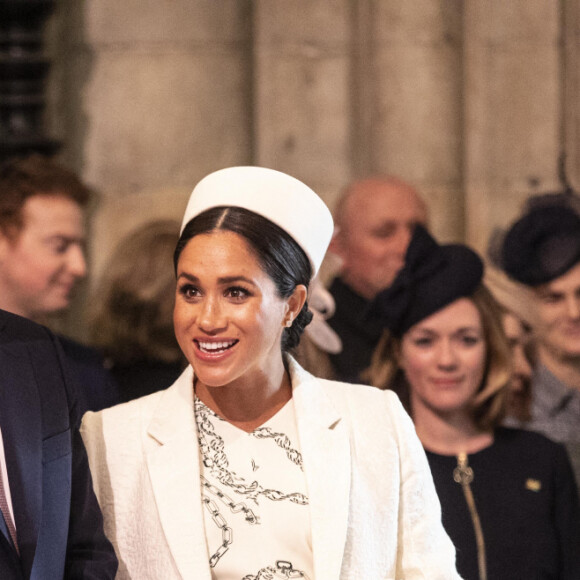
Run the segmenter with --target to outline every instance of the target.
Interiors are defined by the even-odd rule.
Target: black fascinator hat
[[[534,287],[551,281],[563,275],[580,262],[580,216],[571,205],[559,203],[533,205],[507,232],[501,245],[499,265],[510,277],[523,284]]]
[[[416,226],[406,254],[405,264],[390,287],[378,294],[371,307],[371,315],[376,318],[396,337],[400,338],[415,324],[460,298],[472,295],[482,281],[484,267],[482,260],[473,250],[462,244],[439,245],[423,226]]]

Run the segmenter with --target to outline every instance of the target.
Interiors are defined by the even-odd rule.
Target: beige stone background
[[[431,207],[433,230],[442,241],[460,240],[484,251],[490,231],[511,221],[528,194],[558,188],[558,157],[565,149],[569,179],[576,185],[579,136],[578,40],[580,0],[60,0],[48,26],[47,48],[53,62],[49,90],[48,132],[63,141],[61,160],[78,171],[101,195],[92,219],[90,242],[91,282],[97,278],[112,247],[131,228],[154,217],[180,217],[193,185],[208,172],[228,165],[259,164],[286,171],[310,184],[332,207],[341,188],[354,178],[379,171],[398,175],[416,185]],[[69,323],[72,334],[78,333],[76,313]]]

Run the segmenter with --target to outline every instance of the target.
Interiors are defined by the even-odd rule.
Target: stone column
[[[316,190],[331,206],[338,192],[351,178],[350,143],[350,37],[351,3],[347,0],[257,0],[255,4],[254,23],[254,131],[256,163],[284,171],[303,180]]]
[[[366,44],[359,57],[358,91],[361,97],[358,113],[364,133],[359,136],[359,141],[367,144],[365,154],[368,158],[359,161],[359,171],[392,173],[410,181],[422,192],[431,209],[433,230],[442,238],[461,239],[463,230],[462,143],[463,120],[462,115],[463,82],[462,71],[462,2],[458,0],[417,0],[413,2],[401,2],[397,0],[360,0],[359,11],[362,20],[359,26],[359,39]]]
[[[466,0],[465,5],[465,147],[466,217],[467,240],[478,250],[485,251],[489,236],[494,226],[505,227],[518,214],[522,202],[529,194],[558,187],[557,171],[560,137],[560,118],[561,96],[559,49],[560,18],[558,2],[541,0]]]
[[[69,89],[63,93],[63,100],[71,97],[68,115],[76,121],[68,126],[66,153],[82,171],[83,176],[100,192],[101,200],[93,221],[91,244],[91,264],[93,277],[99,273],[102,263],[116,242],[127,232],[147,219],[167,217],[180,218],[192,188],[204,174],[225,166],[250,163],[252,159],[251,52],[251,2],[247,0],[100,0],[92,2],[69,1],[67,17],[72,37],[64,56],[69,72]],[[68,108],[64,100],[60,107]]]
[[[562,64],[561,69],[563,88],[562,110],[561,114],[562,124],[562,149],[566,156],[565,161],[565,169],[568,180],[576,191],[580,191],[580,102],[578,96],[580,92],[580,0],[560,0],[562,35]]]

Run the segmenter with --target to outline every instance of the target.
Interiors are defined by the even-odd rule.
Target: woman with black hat
[[[456,547],[458,572],[467,580],[550,579],[580,579],[580,525],[576,487],[568,458],[563,447],[538,434],[499,427],[504,411],[504,400],[510,376],[509,346],[502,331],[500,312],[491,295],[482,284],[483,264],[478,255],[463,245],[439,246],[423,228],[417,227],[408,249],[405,265],[391,287],[376,298],[374,314],[381,317],[386,330],[369,370],[370,381],[377,387],[395,389],[412,415],[418,435],[426,451],[442,506],[444,525]]]
[[[256,167],[235,167],[210,174],[196,186],[188,203],[175,256],[177,283],[174,316],[176,337],[190,365],[169,389],[84,418],[82,429],[107,532],[120,558],[119,578],[141,579],[252,580],[302,578],[325,580],[420,578],[456,580],[454,549],[442,526],[439,505],[426,459],[407,414],[393,393],[317,379],[300,368],[286,352],[296,344],[311,316],[306,301],[309,283],[319,267],[334,229],[330,213],[318,196],[301,182],[280,172]]]

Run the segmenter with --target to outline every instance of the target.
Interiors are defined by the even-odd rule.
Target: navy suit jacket
[[[64,351],[71,378],[78,387],[79,401],[79,408],[82,416],[86,411],[98,411],[115,405],[121,402],[117,385],[111,373],[105,368],[103,358],[97,350],[82,344],[62,335],[56,336]]]
[[[104,535],[102,517],[94,494],[85,451],[78,429],[80,421],[76,389],[71,387],[60,344],[50,331],[26,319],[0,310],[0,420],[16,526],[20,558],[0,532],[0,578],[4,580],[113,579],[118,565],[112,546]]]

